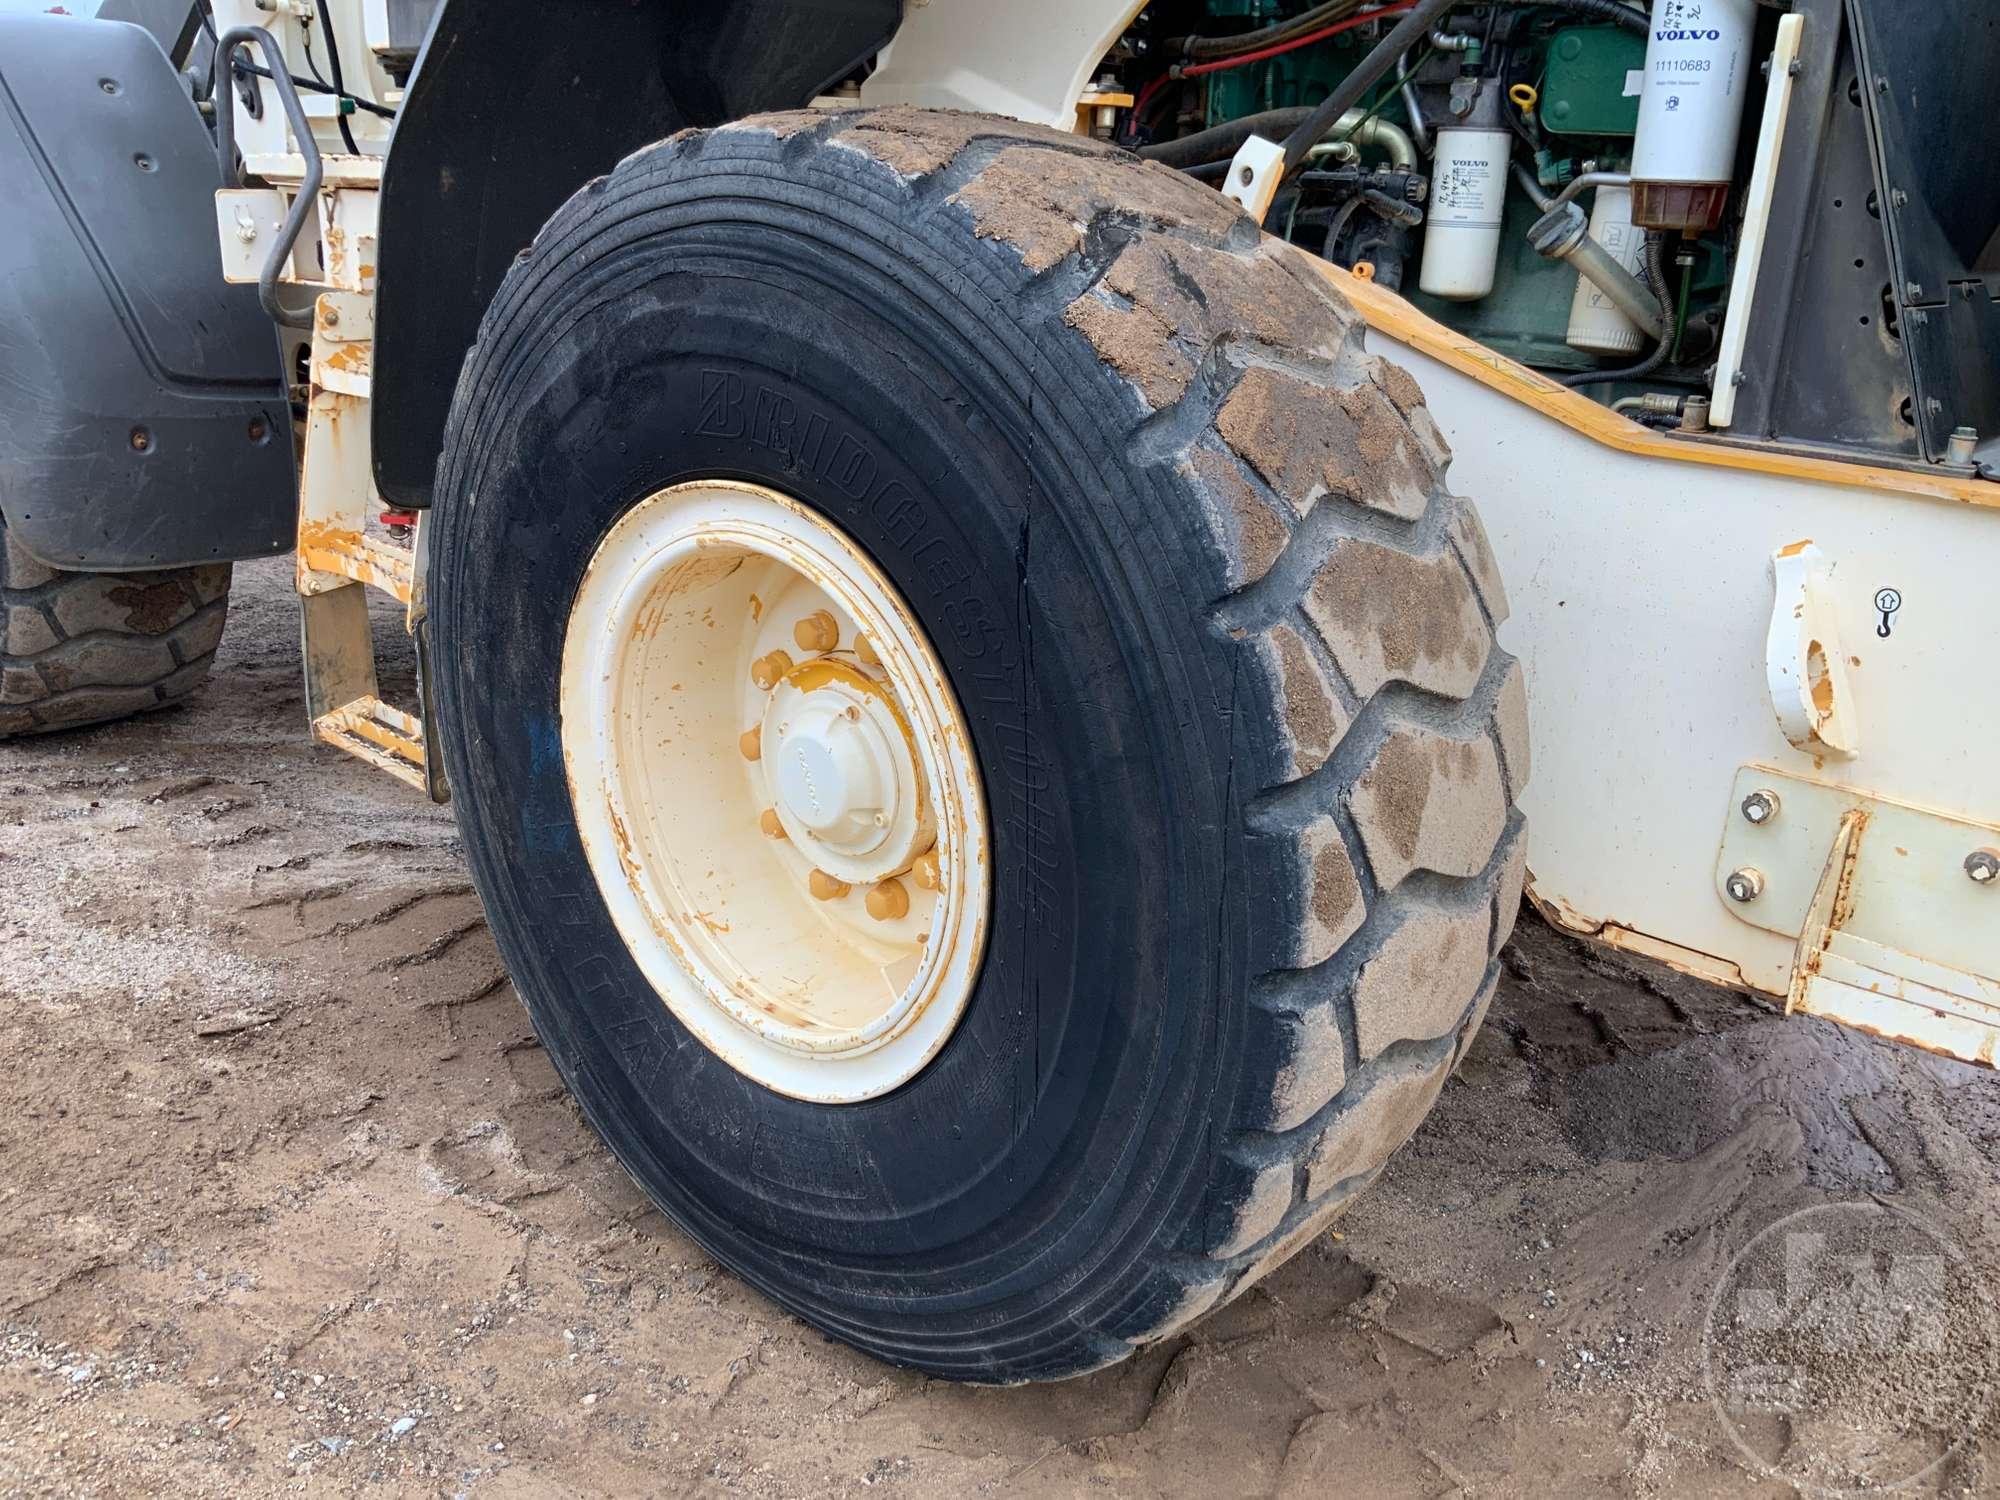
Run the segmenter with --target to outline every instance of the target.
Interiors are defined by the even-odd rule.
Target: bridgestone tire
[[[207,676],[224,631],[232,569],[226,564],[123,574],[65,572],[43,565],[10,536],[0,519],[0,739],[115,720],[178,702],[194,691]]]
[[[891,1361],[980,1382],[1066,1376],[1114,1362],[1242,1291],[1320,1233],[1422,1120],[1483,1014],[1521,894],[1525,705],[1519,669],[1492,637],[1506,606],[1477,519],[1443,484],[1446,450],[1407,374],[1362,352],[1356,319],[1322,279],[1205,186],[1102,145],[987,117],[896,111],[770,116],[668,139],[578,192],[522,256],[490,309],[457,391],[434,522],[441,742],[472,867],[499,944],[548,1052],[598,1131],[661,1207],[719,1260],[828,1334]],[[718,474],[768,484],[820,509],[871,551],[919,616],[955,685],[986,780],[995,893],[986,958],[968,1013],[935,1062],[897,1091],[862,1104],[818,1106],[762,1090],[692,1039],[640,976],[592,882],[566,787],[556,691],[567,613],[588,558],[621,513],[669,483]]]

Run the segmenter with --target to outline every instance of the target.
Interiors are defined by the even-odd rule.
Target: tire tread
[[[42,563],[10,536],[0,520],[0,739],[104,722],[163,707],[187,697],[206,677],[225,628],[231,568],[226,564],[126,574],[63,571]]]

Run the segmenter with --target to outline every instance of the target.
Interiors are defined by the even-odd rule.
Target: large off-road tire
[[[10,536],[0,519],[0,739],[119,719],[181,701],[206,679],[224,631],[232,569],[228,564],[117,574],[60,571],[41,563]]]
[[[986,1382],[1069,1375],[1117,1360],[1242,1291],[1320,1233],[1422,1120],[1482,1016],[1521,894],[1523,835],[1514,800],[1527,773],[1523,679],[1492,633],[1506,606],[1478,520],[1445,486],[1446,449],[1407,373],[1362,352],[1357,321],[1324,281],[1207,187],[1094,142],[983,117],[893,110],[766,117],[668,139],[589,185],[554,217],[502,286],[461,376],[437,497],[433,584],[441,742],[470,861],[497,939],[549,1054],[621,1161],[670,1216],[728,1266],[831,1335],[892,1361]],[[845,528],[900,591],[954,685],[984,779],[993,887],[983,966],[963,1018],[933,1061],[892,1091],[859,1103],[818,1104],[758,1085],[693,1038],[638,969],[579,837],[558,701],[567,623],[594,554],[626,513],[669,485],[717,476],[774,488]]]

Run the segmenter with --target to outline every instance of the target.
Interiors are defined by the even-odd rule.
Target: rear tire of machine
[[[64,571],[45,565],[8,534],[4,519],[0,519],[0,740],[111,721],[171,705],[187,697],[206,680],[225,628],[232,568],[226,564],[119,574]]]

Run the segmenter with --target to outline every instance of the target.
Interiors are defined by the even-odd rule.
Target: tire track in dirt
[[[0,1491],[13,1494],[460,1493],[1020,1494],[1709,1494],[1753,1485],[1700,1388],[1699,1325],[1728,1255],[1782,1211],[1875,1194],[1943,1222],[1988,1265],[2000,1240],[2000,1110],[1994,1080],[1595,953],[1523,920],[1490,1017],[1428,1123],[1344,1221],[1236,1304],[1126,1365],[1065,1385],[994,1392],[954,1387],[873,1364],[795,1323],[721,1271],[651,1208],[579,1120],[508,985],[457,856],[450,814],[304,738],[286,568],[246,565],[213,682],[192,706],[133,725],[0,747],[0,1336]],[[1992,1492],[1990,1417],[1932,1492]],[[377,641],[390,693],[408,694],[399,622],[385,612]],[[270,1019],[200,1034],[239,1014]]]

